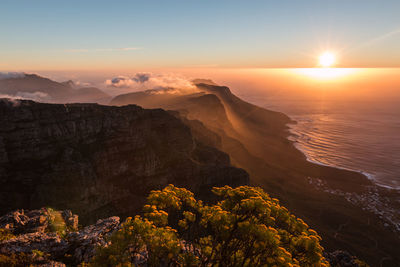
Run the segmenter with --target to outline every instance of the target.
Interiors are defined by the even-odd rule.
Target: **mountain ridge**
[[[0,94],[6,95],[10,97],[31,99],[36,100],[41,100],[41,102],[63,103],[80,102],[92,102],[105,103],[109,101],[110,96],[98,88],[92,87],[79,87],[72,81],[68,81],[60,83],[36,74],[26,74],[8,78],[0,79]],[[31,98],[35,96],[38,98]]]

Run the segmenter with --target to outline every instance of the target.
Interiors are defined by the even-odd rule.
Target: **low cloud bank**
[[[119,76],[105,81],[106,86],[110,88],[117,89],[116,91],[120,91],[129,92],[145,90],[152,89],[161,89],[172,88],[177,90],[186,91],[193,91],[197,89],[188,78],[174,74],[164,74],[142,73],[136,73],[133,77]]]
[[[36,92],[31,93],[27,92],[18,92],[14,95],[4,94],[0,94],[0,98],[7,98],[15,100],[32,100],[38,102],[49,102],[51,99],[51,97],[47,94],[43,92],[38,91]]]
[[[21,72],[0,72],[0,80],[4,79],[17,78],[21,78],[25,76],[25,74]]]

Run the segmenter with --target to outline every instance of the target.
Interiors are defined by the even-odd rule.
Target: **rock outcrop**
[[[78,215],[72,214],[69,210],[61,211],[44,209],[28,211],[17,210],[0,217],[0,229],[10,232],[8,238],[0,238],[0,257],[0,266],[14,262],[18,264],[33,264],[43,266],[65,266],[64,263],[69,264],[74,266],[83,262],[89,262],[94,255],[98,247],[102,247],[107,245],[107,237],[120,226],[120,221],[119,217],[110,217],[106,219],[100,219],[95,224],[87,226],[80,230],[71,228],[68,222],[73,218],[74,222],[78,223]],[[51,226],[55,223],[51,213],[62,214],[67,214],[68,218],[64,216],[63,229],[58,229]]]
[[[203,189],[224,184],[235,186],[248,183],[248,175],[244,170],[232,167],[228,155],[193,138],[191,131],[183,122],[162,109],[147,110],[134,105],[119,107],[104,106],[93,104],[43,104],[25,100],[15,101],[3,99],[0,103],[0,213],[22,208],[32,209],[48,206],[60,209],[69,209],[81,216],[83,222],[92,222],[96,219],[112,215],[125,216],[136,213],[143,203],[150,190],[159,189],[171,183],[187,188],[197,193],[208,191]]]
[[[329,262],[331,266],[350,267],[367,267],[368,265],[362,261],[361,261],[354,256],[350,254],[350,253],[346,251],[342,251],[338,250],[330,253],[325,253],[325,255],[324,255]]]
[[[115,216],[104,219],[99,219],[96,224],[92,225],[86,227],[80,231],[76,232],[72,232],[65,237],[68,243],[68,252],[72,257],[72,261],[76,263],[85,262],[89,262],[94,255],[97,247],[103,247],[107,245],[107,237],[115,230],[119,228],[120,222],[120,218]]]

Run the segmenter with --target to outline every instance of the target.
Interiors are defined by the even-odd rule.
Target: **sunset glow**
[[[359,71],[359,70],[352,68],[296,68],[298,69],[293,69],[293,72],[300,75],[319,80],[331,80],[344,78],[349,76],[350,75],[354,74]]]
[[[320,54],[319,61],[319,65],[322,67],[329,67],[333,66],[336,61],[336,59],[335,55],[331,52],[326,52],[321,55]]]

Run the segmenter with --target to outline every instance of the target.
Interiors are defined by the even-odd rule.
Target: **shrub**
[[[49,224],[48,225],[48,231],[56,233],[62,237],[64,237],[65,236],[68,229],[67,230],[67,226],[61,214],[61,212],[48,207],[47,209],[46,207],[46,212],[48,219]]]
[[[9,240],[10,239],[15,238],[15,234],[14,236],[10,231],[10,230],[2,228],[0,228],[0,242],[3,241]]]
[[[110,239],[110,245],[99,250],[93,261],[96,266],[128,266],[137,260],[139,254],[151,266],[167,265],[204,266],[256,266],[260,265],[275,266],[329,266],[322,255],[323,249],[319,242],[321,238],[305,222],[291,214],[287,209],[279,205],[278,200],[269,197],[262,189],[246,186],[234,188],[228,186],[212,189],[213,193],[218,196],[219,200],[215,205],[207,205],[195,199],[193,193],[185,189],[169,185],[165,189],[152,191],[148,198],[148,205],[143,206],[145,212],[143,217],[128,218],[119,231],[113,234]]]
[[[0,266],[9,267],[31,266],[38,266],[45,262],[50,260],[49,259],[50,255],[38,250],[33,250],[29,253],[17,252],[10,255],[0,254]]]

